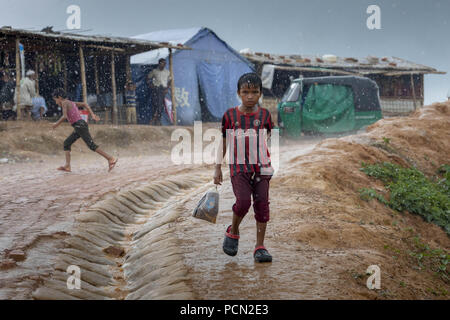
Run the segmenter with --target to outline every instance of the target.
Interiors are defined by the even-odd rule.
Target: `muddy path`
[[[449,163],[450,119],[449,104],[436,104],[420,110],[410,117],[381,120],[357,135],[329,139],[307,138],[281,145],[279,172],[271,179],[270,190],[271,217],[267,228],[265,245],[274,257],[271,264],[255,264],[252,255],[256,237],[255,222],[252,207],[240,227],[241,237],[238,256],[230,257],[222,252],[222,243],[225,229],[231,222],[231,209],[234,199],[228,169],[224,169],[224,183],[220,188],[219,214],[216,225],[193,218],[192,211],[205,192],[214,187],[212,183],[213,166],[204,165],[174,165],[170,159],[170,145],[160,146],[159,152],[137,139],[120,157],[117,167],[108,175],[105,161],[88,152],[75,153],[71,174],[55,171],[63,159],[63,155],[22,163],[0,165],[0,299],[344,299],[449,299],[448,269],[439,274],[432,260],[422,266],[412,254],[418,254],[417,240],[433,251],[437,249],[450,252],[450,238],[442,228],[408,212],[397,212],[375,200],[363,201],[358,190],[369,187],[384,193],[382,184],[360,171],[361,163],[387,161],[406,166],[413,164],[430,176],[442,164]],[[380,266],[382,282],[380,290],[368,290],[366,269],[372,265]],[[68,266],[77,266],[81,269],[82,290],[67,289]],[[147,140],[168,141],[168,132],[136,127]],[[132,136],[133,128],[115,129],[114,136],[109,128],[97,127],[98,135],[103,131],[106,139]],[[22,139],[11,134],[11,149]]]
[[[64,173],[55,170],[63,161],[62,157],[48,159],[43,162],[21,163],[1,166],[0,237],[0,251],[2,255],[0,275],[0,299],[22,298],[26,299],[31,298],[31,291],[41,284],[54,271],[53,266],[56,262],[57,252],[63,248],[65,239],[70,239],[74,231],[77,215],[105,199],[110,198],[119,192],[129,189],[135,189],[156,180],[163,180],[167,177],[189,172],[187,166],[172,166],[168,155],[140,157],[126,157],[120,158],[116,168],[111,173],[107,173],[107,163],[99,157],[89,155],[75,156],[72,162],[72,173]],[[12,261],[8,257],[11,251],[23,255]]]
[[[189,165],[173,165],[168,154],[140,157],[121,157],[117,166],[111,174],[107,172],[106,162],[95,155],[75,155],[72,162],[72,173],[64,173],[54,170],[61,162],[60,157],[49,158],[45,161],[38,161],[5,165],[1,166],[0,239],[0,251],[2,255],[0,275],[0,299],[42,299],[73,298],[92,299],[189,298],[200,299],[219,298],[222,290],[218,285],[214,294],[204,294],[229,277],[234,277],[233,273],[224,273],[224,278],[216,280],[220,268],[229,268],[231,263],[240,264],[240,269],[233,272],[244,272],[243,281],[255,277],[253,262],[249,249],[252,245],[251,237],[254,233],[252,211],[244,222],[242,246],[238,258],[232,261],[220,251],[223,232],[231,217],[232,191],[228,180],[221,188],[220,216],[216,226],[191,218],[192,209],[205,191],[211,187],[212,167],[205,167]],[[68,265],[81,265],[82,281],[88,287],[83,294],[67,291],[65,280],[68,276],[65,271]],[[309,139],[296,147],[288,146],[281,147],[281,164],[312,149],[319,139]],[[287,262],[274,246],[275,264],[260,268],[260,273],[275,270],[278,263]],[[157,283],[160,288],[166,283],[167,290],[151,291]],[[273,231],[268,229],[268,244],[270,248]],[[250,281],[246,290],[252,291],[254,284]],[[158,258],[163,265],[150,265]],[[265,289],[261,286],[259,296],[265,295]],[[225,168],[224,173],[227,179],[228,172]],[[205,267],[211,273],[204,273]]]

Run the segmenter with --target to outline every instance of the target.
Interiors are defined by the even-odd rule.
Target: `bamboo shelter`
[[[96,111],[105,113],[105,122],[109,122],[111,114],[113,125],[121,122],[121,113],[123,102],[123,92],[126,81],[131,80],[130,63],[130,56],[140,53],[162,48],[177,49],[190,49],[186,46],[166,43],[120,37],[90,36],[67,33],[55,32],[50,28],[46,28],[41,31],[32,31],[2,27],[0,31],[0,70],[6,70],[16,75],[16,92],[20,91],[20,82],[24,70],[35,70],[37,75],[36,89],[46,100],[52,115],[58,115],[58,110],[51,98],[52,91],[58,87],[64,88],[71,99],[81,101],[88,102]],[[23,47],[24,59],[21,59],[21,53],[19,46]],[[21,101],[17,101],[18,106]],[[176,107],[174,102],[174,111]]]
[[[348,75],[368,77],[378,83],[382,111],[384,115],[400,115],[409,113],[424,105],[424,74],[446,74],[433,68],[396,57],[379,57],[370,56],[362,58],[344,57],[339,57],[332,55],[279,55],[257,52],[253,52],[248,49],[244,49],[240,53],[255,65],[257,71],[263,78],[265,97],[272,97],[276,102],[280,99],[290,84],[292,80],[301,77],[305,78],[327,76],[343,76]]]

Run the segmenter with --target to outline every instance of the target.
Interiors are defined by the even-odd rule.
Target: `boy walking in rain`
[[[57,122],[52,125],[53,129],[57,128],[63,121],[67,119],[74,129],[73,133],[64,141],[64,148],[66,161],[65,165],[58,168],[61,171],[71,172],[70,158],[71,146],[73,143],[81,137],[89,148],[104,157],[108,162],[110,172],[117,163],[118,159],[111,156],[100,149],[94,142],[89,132],[88,125],[81,117],[78,106],[82,107],[88,110],[92,118],[97,121],[100,120],[98,116],[94,114],[92,110],[88,104],[75,102],[68,100],[63,89],[59,88],[53,92],[52,96],[56,104],[62,108],[63,115]]]
[[[267,222],[269,221],[269,183],[273,173],[268,150],[265,139],[265,131],[269,134],[273,126],[270,112],[266,109],[259,106],[258,102],[262,94],[262,83],[260,77],[255,73],[246,73],[238,80],[237,92],[242,101],[241,105],[226,111],[222,119],[223,146],[219,153],[214,175],[214,184],[221,184],[223,180],[221,164],[227,148],[227,142],[229,146],[230,170],[231,181],[236,200],[232,208],[233,213],[232,224],[227,227],[223,244],[224,253],[234,257],[238,253],[239,233],[239,225],[251,206],[251,200],[253,196],[253,207],[255,215],[257,234],[257,239],[253,255],[256,262],[272,262],[272,257],[264,246],[264,241]]]

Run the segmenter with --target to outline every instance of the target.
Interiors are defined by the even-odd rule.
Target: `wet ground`
[[[252,256],[255,234],[253,211],[249,212],[241,227],[242,238],[239,255],[234,258],[226,256],[221,249],[224,228],[231,220],[232,191],[228,176],[228,170],[224,167],[225,184],[220,187],[220,214],[216,225],[192,218],[192,209],[206,190],[212,187],[212,167],[173,165],[168,154],[155,156],[132,157],[128,156],[120,157],[117,167],[111,173],[107,173],[107,162],[100,157],[92,154],[77,155],[75,151],[72,163],[72,173],[65,173],[54,170],[63,162],[62,156],[50,157],[43,161],[0,165],[1,176],[0,205],[0,250],[3,254],[3,266],[0,272],[0,299],[30,299],[32,291],[39,287],[52,274],[59,250],[64,247],[63,241],[71,237],[75,227],[77,215],[95,204],[120,192],[136,189],[149,183],[179,176],[191,176],[199,179],[200,183],[187,194],[167,201],[183,205],[183,211],[178,219],[176,235],[184,252],[184,261],[189,270],[190,283],[195,298],[203,299],[218,298],[289,298],[294,292],[305,297],[313,297],[314,293],[308,292],[307,288],[292,288],[292,292],[283,290],[274,295],[273,285],[276,281],[281,286],[288,285],[295,273],[295,269],[281,271],[280,266],[286,263],[300,265],[299,256],[292,253],[292,244],[277,243],[275,230],[269,226],[267,233],[267,245],[274,257],[274,263],[266,265],[255,265]],[[311,139],[293,148],[289,146],[281,147],[281,168],[288,159],[309,151],[317,143],[318,139]],[[15,249],[24,253],[24,261],[15,261],[13,267],[7,264],[7,254]],[[229,278],[237,281],[235,290],[224,290],[223,283],[230,283]],[[272,208],[277,208],[278,199],[272,197]],[[276,177],[273,177],[272,188],[276,190]],[[305,248],[294,246],[295,250],[303,250],[306,254]],[[289,283],[281,284],[280,279],[285,279]],[[272,216],[276,222],[276,209]],[[301,255],[302,259],[308,259],[307,255]],[[309,285],[315,284],[310,278]]]
[[[408,213],[397,214],[375,201],[363,202],[358,195],[359,188],[369,186],[381,189],[380,185],[359,171],[361,161],[403,161],[413,159],[432,172],[436,164],[449,160],[441,150],[447,150],[445,136],[448,130],[440,115],[426,118],[426,114],[419,119],[382,121],[374,127],[372,133],[321,142],[321,138],[306,137],[280,146],[279,172],[271,179],[270,194],[271,219],[268,224],[265,245],[274,258],[272,263],[256,264],[253,259],[256,231],[252,207],[241,225],[239,252],[234,258],[223,253],[222,246],[225,229],[231,222],[231,208],[234,201],[228,170],[224,167],[224,183],[220,188],[219,214],[215,224],[192,218],[192,211],[205,192],[212,188],[213,165],[174,165],[170,158],[170,146],[158,146],[158,151],[133,135],[133,128],[111,130],[100,126],[93,129],[101,138],[122,142],[113,147],[121,152],[117,166],[111,173],[107,173],[107,162],[97,155],[77,147],[73,153],[72,174],[55,170],[63,163],[63,155],[43,156],[27,162],[0,164],[0,299],[396,299],[447,298],[431,292],[449,292],[448,283],[437,278],[430,272],[417,269],[409,254],[411,237],[418,235],[432,247],[449,248],[449,239],[440,228]],[[80,265],[83,291],[71,291],[66,287],[67,265]],[[369,290],[366,286],[366,268],[371,265],[379,265],[382,270],[382,290]],[[148,141],[171,132],[135,128]],[[375,143],[381,137],[389,137],[396,153],[387,152]],[[12,131],[8,139],[15,148],[27,136],[16,138]],[[122,136],[134,138],[133,145],[127,146]],[[419,143],[426,158],[416,157]],[[25,150],[34,152],[35,141]],[[61,143],[56,137],[48,146]],[[396,254],[392,254],[386,247],[395,248]],[[420,126],[426,129],[411,130]],[[133,153],[144,154],[137,157]]]
[[[48,158],[45,162],[36,162],[0,165],[1,178],[0,197],[0,250],[3,254],[3,263],[5,259],[5,251],[20,250],[25,253],[27,259],[16,263],[16,267],[0,270],[0,299],[23,298],[31,298],[31,291],[53,271],[52,267],[62,240],[69,237],[73,229],[75,218],[80,212],[112,194],[138,186],[186,171],[185,167],[171,165],[169,156],[127,157],[120,158],[116,168],[111,173],[107,172],[107,162],[98,156],[92,155],[80,157],[76,155],[72,161],[72,173],[63,173],[55,169],[63,163],[63,157]]]

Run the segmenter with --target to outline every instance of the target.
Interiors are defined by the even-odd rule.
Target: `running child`
[[[71,172],[70,159],[71,145],[81,137],[89,148],[104,157],[108,162],[110,172],[117,163],[118,159],[111,156],[100,149],[94,142],[89,132],[88,125],[81,117],[78,107],[82,107],[88,110],[92,118],[96,121],[100,120],[98,116],[94,114],[92,110],[88,104],[84,103],[75,102],[68,100],[65,92],[62,88],[58,88],[53,92],[52,96],[56,104],[62,108],[63,114],[61,118],[51,126],[53,129],[57,128],[63,121],[67,119],[74,129],[73,133],[64,141],[64,148],[66,161],[65,165],[58,168],[58,170],[69,172]]]
[[[253,255],[256,262],[272,262],[272,257],[264,246],[264,241],[267,222],[269,221],[269,183],[273,173],[265,137],[265,131],[269,137],[273,124],[270,112],[266,109],[259,106],[258,102],[262,94],[262,83],[260,77],[255,73],[246,73],[238,80],[237,92],[242,101],[241,105],[227,110],[222,119],[222,147],[219,153],[214,175],[214,184],[221,184],[223,180],[221,164],[227,148],[227,143],[231,146],[229,152],[231,181],[236,200],[232,208],[233,213],[232,224],[227,227],[223,244],[223,249],[226,254],[233,256],[237,255],[239,238],[239,225],[251,206],[251,200],[253,196],[253,207],[255,215],[257,234],[257,239]]]

